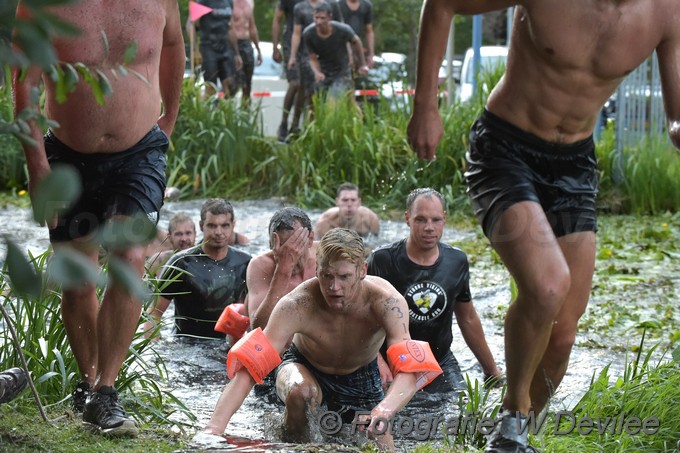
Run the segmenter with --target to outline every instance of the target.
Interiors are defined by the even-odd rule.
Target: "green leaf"
[[[102,40],[104,47],[105,55],[108,56],[110,52],[110,47],[108,39],[105,31],[103,30],[101,30],[101,34]]]
[[[138,48],[137,45],[136,41],[133,41],[126,49],[124,53],[123,62],[124,65],[128,65],[133,61],[136,56]]]
[[[61,247],[56,250],[47,267],[47,275],[51,281],[66,288],[73,288],[88,283],[95,284],[101,286],[105,285],[105,280],[103,276],[99,271],[95,264],[81,253],[71,248]]]
[[[672,356],[675,362],[680,364],[680,345],[674,349],[672,353]]]
[[[108,79],[102,71],[98,70],[97,69],[98,81],[99,86],[104,96],[109,96],[112,92],[112,88],[110,83]]]
[[[147,244],[155,238],[157,234],[157,230],[155,224],[149,220],[147,216],[140,214],[135,216],[113,219],[100,228],[97,233],[97,240],[105,249],[118,250],[141,244]]]
[[[81,194],[82,188],[80,178],[77,172],[72,166],[60,165],[54,167],[49,175],[42,180],[37,187],[33,199],[33,210],[34,218],[39,224],[44,225],[46,221],[52,218],[71,207]]]
[[[119,285],[125,288],[130,294],[141,302],[149,300],[152,294],[150,293],[149,288],[145,286],[139,276],[131,267],[131,266],[119,258],[112,256],[111,257],[108,264],[108,268],[111,279]]]
[[[67,91],[70,93],[74,91],[80,79],[78,73],[72,64],[65,64],[64,67],[64,82],[66,86]]]
[[[28,295],[37,299],[40,295],[42,286],[42,277],[29,262],[20,250],[18,246],[7,237],[4,238],[7,245],[7,270],[14,290],[20,293]]]

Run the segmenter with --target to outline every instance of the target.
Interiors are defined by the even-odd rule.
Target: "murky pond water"
[[[226,380],[226,345],[220,341],[200,341],[173,338],[169,321],[161,332],[163,338],[154,346],[165,361],[169,375],[165,385],[196,414],[198,421],[196,429],[201,429],[207,422]],[[280,443],[277,428],[282,412],[282,407],[261,401],[251,393],[229,424],[227,442],[210,445],[195,445],[196,449],[216,449],[234,451],[287,451],[305,449],[298,446]],[[482,321],[488,343],[500,368],[504,370],[502,312],[498,308],[506,306],[510,296],[507,276],[503,271],[477,276],[474,263],[471,268],[471,289],[474,303]],[[594,349],[578,345],[582,339],[577,339],[569,369],[553,400],[552,409],[559,410],[571,408],[584,393],[594,373],[598,373],[607,364],[611,363],[610,376],[619,376],[625,364],[625,354],[607,349]],[[279,199],[235,202],[236,230],[250,238],[252,243],[242,248],[254,256],[268,250],[267,226],[272,213],[283,205]],[[49,245],[46,228],[37,226],[31,219],[29,209],[9,207],[0,209],[0,236],[6,236],[34,254],[42,253]],[[419,394],[400,415],[404,417],[430,414],[452,418],[458,415],[457,398],[452,396],[445,400],[431,400]],[[473,379],[482,379],[482,370],[463,340],[458,328],[454,322],[454,343],[452,349],[462,368]],[[326,438],[319,436],[315,439],[317,451],[355,451],[362,440],[341,432],[339,437]],[[184,202],[167,202],[163,209],[159,225],[166,229],[169,217],[179,212],[186,212],[198,223],[203,199]],[[406,237],[409,229],[403,221],[381,221],[381,237],[368,241],[372,247]],[[465,239],[471,237],[474,233],[446,228],[443,240],[453,242],[465,250]],[[410,437],[397,437],[395,441],[398,450],[407,451],[423,441]],[[313,223],[321,213],[319,210],[307,210]],[[437,433],[431,439],[435,445],[442,443],[441,434]],[[5,257],[5,243],[0,240],[0,257]],[[165,317],[173,315],[170,308]],[[500,398],[499,390],[492,396]],[[354,447],[343,447],[337,442]]]

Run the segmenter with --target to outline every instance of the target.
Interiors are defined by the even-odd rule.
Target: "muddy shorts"
[[[443,372],[429,384],[421,390],[428,393],[447,393],[459,391],[466,388],[460,367],[453,353],[449,350],[438,362]]]
[[[380,375],[377,364],[377,358],[367,365],[348,375],[332,375],[324,373],[316,369],[300,352],[295,345],[291,344],[290,348],[284,353],[279,369],[283,368],[287,363],[298,363],[306,367],[317,380],[321,389],[323,396],[322,404],[329,410],[340,414],[345,423],[351,423],[357,411],[369,411],[382,400],[384,396],[382,388]]]
[[[166,152],[169,142],[167,136],[156,124],[150,132],[131,148],[122,152],[84,154],[71,149],[57,139],[50,129],[44,137],[46,153],[51,167],[59,165],[69,165],[79,173],[82,183],[82,193],[72,208],[59,217],[57,228],[49,230],[51,243],[74,240],[91,234],[107,220],[116,215],[132,216],[143,212],[155,225],[162,205],[166,183],[165,174]]]
[[[341,98],[349,93],[354,91],[354,82],[351,77],[351,75],[341,75],[337,77],[328,77],[324,80],[318,83],[316,89],[317,93],[332,98]]]
[[[541,204],[554,233],[558,237],[577,232],[597,230],[595,201],[598,187],[598,173],[592,137],[572,144],[554,144],[527,133],[485,110],[473,125],[470,134],[470,147],[466,157],[467,164],[465,176],[475,213],[481,224],[485,234],[489,237],[498,219],[511,205],[524,201],[532,201]]]
[[[311,98],[315,91],[317,85],[315,77],[311,65],[307,56],[303,57],[299,57],[296,61],[296,65],[298,69],[299,75],[299,79],[301,87],[305,95]]]
[[[235,70],[233,50],[229,47],[222,50],[217,50],[213,47],[209,45],[202,45],[199,47],[201,55],[201,65],[203,73],[204,82],[211,82],[216,85],[226,79],[235,77]]]
[[[241,69],[237,73],[238,86],[244,90],[250,90],[252,85],[252,81],[255,65],[255,56],[251,40],[238,40],[238,48],[243,64]]]
[[[295,82],[299,81],[300,76],[299,71],[297,67],[295,67],[291,70],[288,69],[288,63],[290,56],[290,43],[283,43],[282,46],[282,65],[284,69],[287,81],[290,82]]]

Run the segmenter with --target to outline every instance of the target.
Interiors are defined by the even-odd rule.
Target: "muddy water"
[[[202,428],[209,419],[226,379],[225,367],[226,347],[221,341],[194,341],[177,339],[172,336],[169,319],[173,312],[170,308],[166,314],[168,321],[155,348],[165,360],[169,375],[165,385],[197,415],[196,430]],[[279,406],[264,402],[250,394],[228,426],[226,442],[194,445],[195,449],[211,449],[235,451],[277,451],[300,450],[302,447],[280,443],[278,427],[283,409]],[[507,275],[501,270],[489,275],[488,270],[476,273],[474,263],[471,269],[471,289],[475,305],[482,321],[488,343],[501,369],[504,369],[502,313],[510,297]],[[578,338],[569,369],[553,400],[551,408],[555,410],[565,410],[573,407],[587,387],[594,373],[598,373],[607,364],[611,363],[610,376],[619,376],[626,362],[623,353],[605,349],[592,349],[580,346]],[[236,230],[250,238],[252,242],[243,249],[254,256],[268,249],[267,227],[270,216],[283,204],[279,199],[235,202]],[[7,236],[34,254],[42,253],[49,245],[47,230],[32,222],[29,209],[11,208],[0,208],[0,236]],[[416,399],[399,415],[403,416],[442,415],[447,418],[458,415],[457,398],[453,395],[444,400],[430,400],[418,394]],[[452,349],[462,368],[473,379],[481,379],[482,371],[474,357],[465,344],[458,328],[454,322],[454,343]],[[339,436],[326,437],[316,432],[315,444],[325,451],[354,451],[365,439],[342,431]],[[168,220],[174,213],[185,212],[198,223],[202,199],[184,202],[167,202],[163,209],[159,226],[166,228]],[[373,247],[405,237],[409,232],[404,222],[382,221],[380,237],[368,241]],[[442,240],[454,242],[464,249],[465,239],[471,237],[472,232],[447,229]],[[408,451],[421,442],[412,435],[394,438],[399,450]],[[313,223],[322,211],[307,210]],[[437,445],[442,443],[441,434],[435,433],[430,439]],[[5,243],[0,240],[0,257],[5,257]],[[351,445],[356,447],[341,447],[338,442]],[[494,391],[493,397],[500,398],[500,391]]]

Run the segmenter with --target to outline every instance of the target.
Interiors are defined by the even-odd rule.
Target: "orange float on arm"
[[[261,327],[251,331],[240,339],[230,350],[227,357],[227,377],[232,380],[236,372],[242,368],[245,367],[256,382],[262,384],[265,377],[282,362],[281,358],[276,350],[264,334]]]
[[[249,317],[240,314],[237,310],[245,304],[230,304],[224,309],[217,322],[214,328],[215,331],[230,335],[237,340],[241,338],[250,326],[250,321]]]
[[[416,388],[419,390],[427,385],[439,375],[443,372],[432,352],[428,343],[423,341],[411,340],[404,340],[389,347],[387,351],[387,360],[394,377],[401,372],[407,372],[416,374]]]

